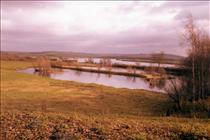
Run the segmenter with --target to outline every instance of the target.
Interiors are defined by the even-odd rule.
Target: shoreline
[[[116,75],[120,75],[133,77],[137,77],[144,78],[148,80],[162,79],[164,78],[168,79],[166,78],[170,79],[174,77],[170,76],[161,76],[152,74],[136,73],[123,72],[115,71],[104,70],[92,69],[79,67],[71,66],[57,66],[53,65],[52,68],[68,69],[76,70],[81,71],[91,72],[98,73],[111,74]]]

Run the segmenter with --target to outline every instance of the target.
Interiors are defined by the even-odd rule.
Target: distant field
[[[165,116],[167,108],[172,105],[166,95],[143,90],[120,89],[93,84],[86,84],[70,81],[60,81],[27,74],[19,73],[15,70],[31,67],[32,64],[28,62],[10,61],[1,61],[1,135],[3,139],[56,139],[63,139],[67,138],[72,139],[170,139],[199,138],[210,139],[210,119],[196,119],[173,117],[167,117]]]
[[[22,57],[40,56],[42,55],[52,57],[67,57],[86,58],[90,57],[95,58],[114,58],[123,60],[134,61],[148,62],[152,62],[153,60],[152,55],[154,54],[143,54],[139,53],[135,54],[99,54],[84,53],[72,52],[52,51],[38,52],[19,52],[11,51],[13,52],[8,51],[9,52],[5,51],[1,52],[1,54],[2,56],[7,55],[16,55]],[[169,63],[176,64],[180,62],[184,57],[182,56],[170,54],[164,54],[164,63]]]

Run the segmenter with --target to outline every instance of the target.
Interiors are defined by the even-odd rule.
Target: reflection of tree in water
[[[63,70],[64,69],[60,68],[55,69],[59,72],[63,72]]]
[[[136,77],[133,77],[132,80],[134,82],[136,82]]]
[[[36,71],[35,69],[34,74],[44,77],[50,77],[50,73],[45,71]]]
[[[101,78],[100,77],[100,73],[97,74],[97,79]]]
[[[133,80],[132,79],[132,77],[130,76],[126,76],[126,79],[129,81]]]
[[[112,76],[112,74],[110,73],[106,75],[109,77],[107,78],[111,78]]]
[[[83,73],[79,70],[76,70],[75,73],[75,75],[79,76]]]
[[[160,79],[159,80],[159,81],[157,85],[158,88],[163,89],[165,87],[166,83],[166,79],[162,78]]]
[[[155,88],[156,87],[160,89],[163,89],[165,87],[166,83],[166,79],[162,78],[160,79],[151,79],[147,82],[149,82],[149,87],[151,88]]]
[[[136,82],[136,77],[134,76],[126,76],[126,79],[129,81]]]
[[[155,81],[153,80],[149,80],[149,88],[153,89],[155,86]]]

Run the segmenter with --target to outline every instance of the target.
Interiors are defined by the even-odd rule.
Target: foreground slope
[[[151,92],[143,90],[138,90],[120,89],[93,84],[86,84],[70,81],[61,81],[16,72],[19,69],[23,69],[31,66],[30,62],[1,61],[1,137],[4,139],[55,139],[169,139],[194,138],[209,139],[210,131],[210,120],[206,119],[193,119],[169,117],[165,117],[166,109],[172,105],[166,95]]]

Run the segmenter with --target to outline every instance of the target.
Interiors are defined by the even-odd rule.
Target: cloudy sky
[[[197,24],[205,30],[210,31],[209,26],[210,18],[209,14],[210,2],[206,1],[193,1],[189,2],[181,1],[176,2],[172,1],[164,2],[166,1],[101,1],[81,1],[77,2],[71,1],[43,1],[45,2],[34,1],[26,2],[28,1],[2,2],[1,0],[1,50],[6,51],[69,51],[95,53],[151,53],[163,51],[167,53],[182,55],[185,55],[187,47],[180,46],[181,34],[186,18],[191,12]]]

